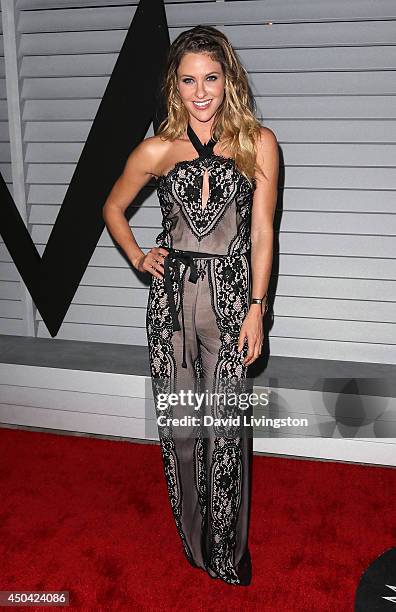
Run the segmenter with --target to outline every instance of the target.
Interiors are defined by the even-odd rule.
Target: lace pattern
[[[156,237],[156,243],[171,247],[198,251],[204,240],[206,245],[200,249],[215,252],[218,247],[225,254],[242,256],[230,258],[196,259],[199,281],[208,282],[210,304],[217,326],[213,331],[220,336],[220,348],[211,377],[213,381],[212,391],[222,392],[230,380],[242,382],[246,377],[247,367],[242,364],[247,352],[246,343],[241,353],[237,352],[237,342],[241,326],[249,308],[251,278],[247,253],[250,247],[250,222],[254,188],[236,167],[234,160],[213,154],[176,163],[170,171],[158,179],[157,191],[163,217],[162,232]],[[242,483],[246,475],[245,437],[240,429],[214,425],[210,440],[205,439],[201,428],[191,444],[191,460],[193,468],[191,483],[183,480],[180,463],[185,452],[178,449],[171,426],[158,427],[170,503],[186,556],[191,563],[195,564],[191,535],[195,529],[184,512],[185,495],[195,495],[199,506],[201,522],[201,542],[208,542],[208,548],[202,551],[206,570],[230,584],[242,584],[235,563],[235,551],[238,534],[238,520],[243,501]],[[178,378],[178,361],[175,357],[175,337],[172,331],[172,321],[163,279],[152,277],[149,294],[146,321],[153,392],[173,392]],[[191,364],[191,387],[199,391],[203,375],[202,361],[199,353]],[[209,195],[206,205],[201,208],[202,176],[208,169]],[[230,413],[229,406],[215,402],[210,409],[214,419]],[[176,279],[172,276],[175,304],[180,315],[179,291]],[[184,263],[179,264],[186,292],[190,285],[186,281]],[[170,416],[173,412],[169,407],[165,413]]]
[[[247,251],[250,246],[249,238],[246,226],[250,219],[251,197],[254,189],[246,178],[238,170],[233,159],[215,155],[208,158],[197,158],[193,160],[178,162],[167,174],[160,177],[157,182],[157,192],[163,215],[163,230],[156,240],[157,244],[167,244],[172,247],[172,220],[174,208],[181,213],[188,229],[199,242],[215,230],[232,204],[237,207],[237,211],[245,223],[239,238],[244,238],[245,242],[238,245],[241,252]],[[209,196],[205,206],[201,207],[202,175],[208,169],[209,191]]]

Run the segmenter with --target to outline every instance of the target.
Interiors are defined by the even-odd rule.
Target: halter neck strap
[[[212,137],[208,142],[204,144],[200,141],[198,137],[192,128],[190,124],[188,124],[187,129],[187,134],[191,142],[198,153],[200,157],[210,157],[213,153],[213,148],[217,141]]]

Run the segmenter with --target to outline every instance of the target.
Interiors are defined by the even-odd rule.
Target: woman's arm
[[[277,139],[272,131],[267,128],[262,128],[260,145],[258,148],[257,163],[266,177],[256,176],[257,186],[254,194],[251,224],[251,254],[252,276],[252,298],[263,298],[267,293],[271,273],[273,257],[273,227],[274,217],[277,200],[277,194],[279,167],[279,155]],[[264,300],[261,308],[259,304],[251,304],[252,311],[264,314]]]
[[[262,127],[257,149],[257,164],[265,176],[256,172],[256,187],[253,198],[253,204],[251,222],[251,260],[252,282],[252,298],[264,298],[263,304],[251,304],[247,316],[244,321],[239,339],[238,350],[242,350],[245,336],[248,340],[248,353],[243,365],[249,365],[260,356],[263,339],[263,314],[265,313],[266,297],[271,273],[273,256],[273,224],[276,205],[279,168],[279,155],[277,139],[272,131],[268,128]]]
[[[110,233],[114,239],[121,247],[131,263],[139,271],[149,271],[157,277],[162,277],[157,271],[162,271],[162,267],[155,258],[158,248],[152,249],[146,256],[137,243],[124,212],[143,187],[155,175],[159,161],[159,146],[156,137],[150,137],[140,143],[132,152],[127,159],[123,172],[114,184],[103,207],[103,217]],[[150,260],[143,265],[150,253]]]

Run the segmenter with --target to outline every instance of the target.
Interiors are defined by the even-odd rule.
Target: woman
[[[132,152],[104,207],[104,217],[109,230],[139,272],[150,272],[151,278],[146,321],[151,373],[160,441],[170,502],[185,554],[191,564],[230,584],[247,586],[251,580],[251,562],[248,543],[251,477],[252,440],[251,427],[243,422],[241,407],[231,404],[229,390],[237,388],[238,397],[245,381],[248,366],[260,356],[263,340],[263,318],[272,263],[273,220],[277,197],[278,153],[276,137],[270,129],[261,126],[254,114],[254,101],[249,91],[246,72],[225,35],[214,27],[198,26],[181,33],[171,45],[163,86],[169,114],[156,135],[146,139]],[[145,254],[138,246],[124,215],[126,207],[152,177],[158,178],[157,191],[163,215],[163,230],[156,238],[156,245]],[[176,393],[177,402],[158,402],[171,393]],[[230,415],[242,417],[235,424],[221,419]],[[181,391],[188,394],[189,402],[182,401]]]

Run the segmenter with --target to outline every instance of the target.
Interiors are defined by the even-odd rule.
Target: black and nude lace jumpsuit
[[[227,386],[231,380],[240,384],[247,380],[247,367],[242,363],[247,354],[247,342],[239,353],[238,342],[241,325],[248,311],[251,292],[250,251],[250,226],[254,187],[237,168],[233,159],[213,154],[214,139],[203,145],[189,124],[187,133],[199,156],[192,160],[178,162],[168,174],[158,177],[157,192],[163,216],[163,230],[156,239],[156,244],[165,248],[169,253],[164,260],[164,275],[160,278],[151,276],[146,321],[153,395],[185,392],[214,393],[234,389],[246,391],[240,387]],[[219,578],[230,584],[248,585],[251,579],[251,563],[248,545],[251,481],[252,437],[250,426],[243,425],[243,418],[250,419],[251,408],[239,410],[241,426],[222,425],[202,426],[204,414],[211,415],[213,419],[237,415],[236,408],[215,400],[204,402],[198,407],[191,402],[181,402],[156,410],[163,420],[157,420],[166,480],[171,506],[186,557],[192,565],[204,569],[212,578]],[[180,418],[184,416],[194,417],[200,424],[177,426],[163,417]],[[207,202],[202,202],[204,180],[208,187]]]

